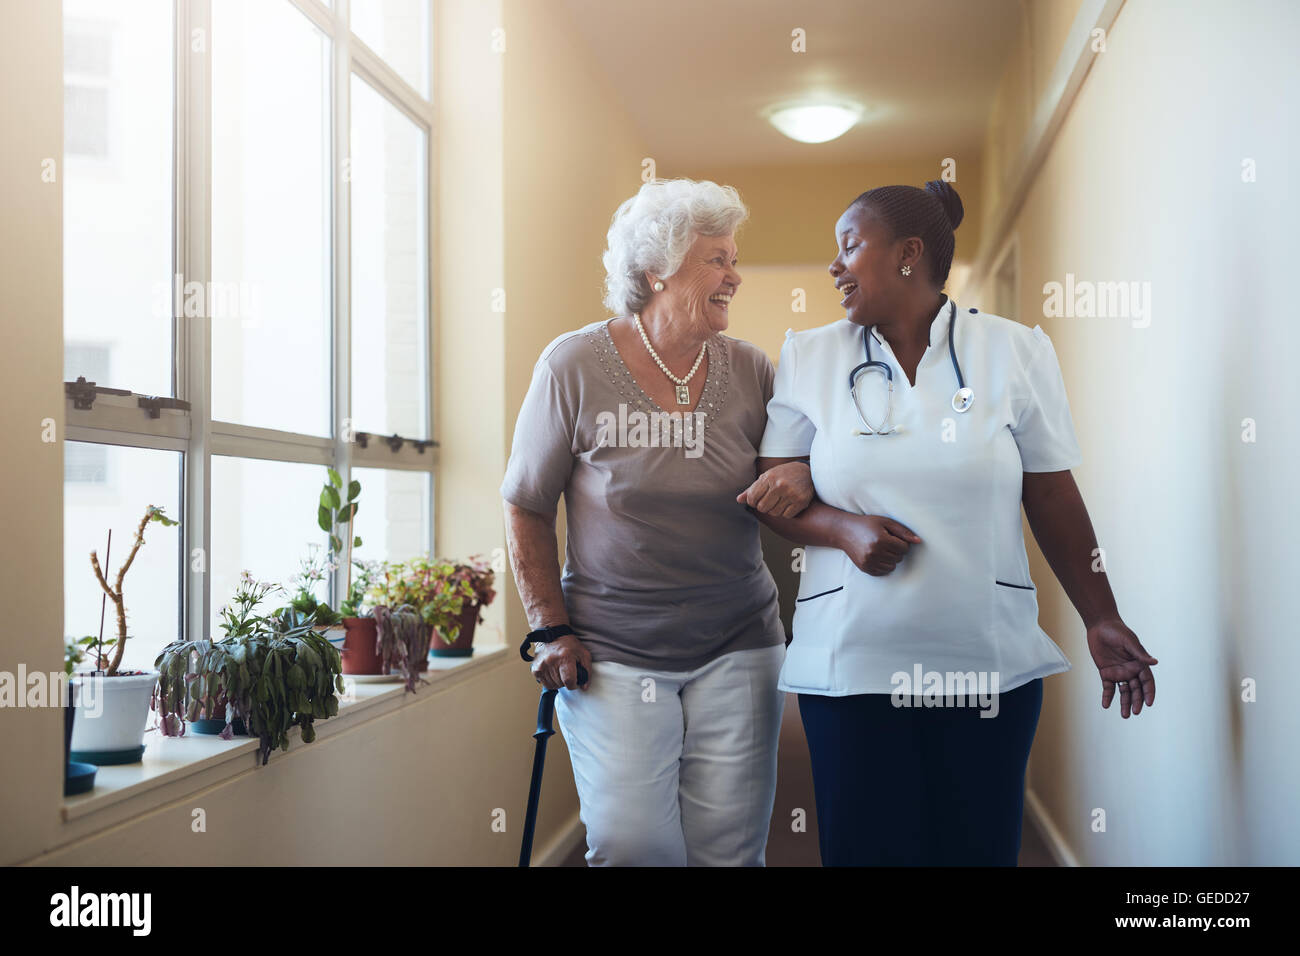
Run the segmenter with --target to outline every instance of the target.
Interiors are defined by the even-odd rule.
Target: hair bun
[[[939,180],[925,182],[925,190],[940,200],[953,230],[959,226],[964,216],[964,209],[963,204],[956,190],[947,182]]]

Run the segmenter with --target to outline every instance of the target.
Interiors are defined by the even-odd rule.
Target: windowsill
[[[460,683],[474,673],[504,660],[505,643],[475,645],[472,658],[431,658],[425,681],[413,694],[407,694],[402,679],[381,683],[353,682],[353,700],[341,699],[337,716],[315,722],[316,740],[310,744],[301,743],[299,728],[291,728],[289,751],[274,750],[266,767],[260,767],[257,739],[240,736],[226,742],[216,735],[195,734],[188,730],[183,737],[162,737],[155,728],[145,733],[146,750],[140,763],[99,767],[92,791],[63,799],[62,816],[66,828],[65,839],[74,839],[138,815],[164,803],[251,772],[267,771],[279,760],[315,746],[333,734],[346,731]]]

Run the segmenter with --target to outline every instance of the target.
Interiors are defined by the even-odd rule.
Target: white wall
[[[1299,74],[1291,45],[1300,23],[1294,3],[1130,0],[1123,8],[1016,221],[1020,266],[1017,318],[1048,330],[1060,356],[1085,462],[1075,473],[1093,517],[1122,613],[1159,662],[1156,705],[1128,722],[1100,707],[1099,681],[1078,620],[1040,559],[1033,574],[1042,587],[1043,622],[1075,664],[1072,673],[1049,679],[1029,783],[1081,862],[1091,865],[1294,864],[1300,861],[1300,773],[1295,746],[1300,718],[1289,683],[1300,667],[1295,620],[1294,552],[1300,525],[1293,487],[1300,449],[1292,402],[1300,341],[1288,280],[1297,260],[1294,95]],[[1153,307],[1149,328],[1123,318],[1044,318],[1043,284],[1068,274],[1084,280],[1150,282]],[[1258,682],[1258,702],[1242,703],[1241,681]],[[1242,182],[1244,158],[1257,162],[1257,182]],[[1257,442],[1241,441],[1245,418],[1257,422]],[[1090,828],[1096,807],[1107,811],[1106,833]]]

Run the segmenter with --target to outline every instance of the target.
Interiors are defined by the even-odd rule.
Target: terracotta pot
[[[448,643],[438,629],[434,630],[431,653],[436,657],[471,657],[473,652],[472,644],[481,605],[475,603],[465,606],[460,616],[460,630],[456,641]]]
[[[377,625],[373,618],[360,618],[350,617],[344,619],[345,636],[342,649],[342,668],[344,674],[363,675],[374,675],[384,673],[378,647]]]

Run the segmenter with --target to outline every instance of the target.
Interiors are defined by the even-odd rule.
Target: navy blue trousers
[[[1025,771],[1042,704],[1042,678],[1000,694],[997,717],[981,717],[978,707],[896,707],[890,694],[869,694],[838,697],[803,694],[797,695],[812,762],[821,857],[824,866],[1016,866],[1020,846]]]

